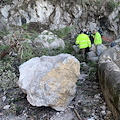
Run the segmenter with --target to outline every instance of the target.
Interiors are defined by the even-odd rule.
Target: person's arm
[[[91,42],[89,38],[88,39],[89,49],[91,46]]]
[[[80,40],[80,35],[79,35],[76,40],[76,44],[78,45]]]

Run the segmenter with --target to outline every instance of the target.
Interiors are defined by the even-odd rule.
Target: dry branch
[[[1,53],[0,54],[0,59],[2,59],[6,56],[5,55],[9,54],[10,50],[15,47],[16,47],[16,44],[12,44],[14,45],[11,45],[8,49]]]

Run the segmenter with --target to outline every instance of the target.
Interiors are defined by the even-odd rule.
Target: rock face
[[[27,93],[27,99],[31,105],[36,106],[49,106],[59,111],[64,111],[69,103],[73,99],[76,92],[76,82],[77,80],[80,76],[80,64],[78,60],[73,56],[68,54],[59,54],[61,55],[53,56],[45,56],[33,58],[26,62],[22,64],[19,68],[20,73],[20,77],[18,83],[19,87],[23,90],[24,93]]]
[[[70,25],[75,19],[81,16],[82,10],[80,6],[74,3],[71,7],[71,4],[67,4],[67,6],[65,2],[58,3],[60,2],[58,1],[52,3],[52,1],[46,0],[20,0],[22,1],[17,0],[13,0],[11,4],[13,5],[9,6],[11,5],[6,5],[2,6],[0,10],[1,12],[1,20],[3,20],[3,23],[9,21],[10,23],[10,24],[22,26],[21,25],[25,23],[35,22],[39,22],[44,25],[49,25],[52,30],[55,29],[60,29]],[[65,9],[67,8],[68,10]],[[2,26],[1,27],[2,29]]]
[[[79,35],[80,30],[86,27],[90,27],[91,31],[99,26],[101,27],[104,32],[104,35],[111,38],[112,40],[114,35],[120,37],[118,33],[120,33],[119,29],[120,14],[119,16],[120,8],[119,0],[106,0],[108,1],[102,0],[99,1],[95,0],[92,1],[88,0],[81,1],[79,0],[69,0],[71,1],[65,0],[53,0],[55,1],[47,0],[13,0],[10,2],[5,1],[7,4],[0,4],[0,29],[4,29],[7,25],[8,28],[10,24],[20,26],[26,23],[36,22],[37,25],[37,23],[41,23],[42,25],[46,25],[48,26],[50,30],[59,29],[65,28],[65,27],[74,25],[75,29],[71,32],[71,38],[75,38],[78,33]],[[38,27],[41,28],[41,27],[42,26]],[[109,28],[109,33],[108,31]]]
[[[48,50],[55,49],[56,49],[60,47],[64,49],[65,48],[65,44],[63,40],[57,37],[57,35],[55,35],[51,32],[46,30],[42,32],[41,35],[37,36],[39,37],[35,39],[34,42],[35,46],[50,49]]]
[[[98,71],[100,86],[101,84],[102,91],[104,95],[106,101],[114,116],[116,120],[118,120],[120,117],[120,64],[119,66],[120,62],[120,48],[117,46],[115,46],[115,47],[107,49],[100,57],[99,60],[99,73]]]

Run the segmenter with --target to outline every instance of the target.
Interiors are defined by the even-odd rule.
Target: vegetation
[[[115,4],[114,0],[109,0],[111,1],[108,1],[106,6],[107,10],[111,13],[114,9],[116,6],[116,2]]]
[[[18,66],[28,60],[34,57],[39,57],[43,55],[53,55],[51,56],[57,55],[61,53],[66,53],[75,55],[73,48],[68,39],[67,41],[66,39],[65,44],[65,49],[64,49],[61,47],[54,49],[50,51],[49,49],[43,48],[39,48],[35,47],[33,43],[34,43],[34,39],[38,37],[38,33],[34,31],[30,32],[27,31],[27,29],[28,25],[23,25],[22,28],[13,28],[13,30],[9,31],[2,31],[0,34],[2,38],[6,35],[6,40],[5,37],[3,42],[3,39],[0,40],[0,55],[6,51],[8,50],[8,52],[0,61],[0,84],[4,91],[14,87],[16,86],[16,82],[18,81],[19,74],[18,70]],[[57,31],[56,29],[55,33],[60,37],[63,38],[67,36],[73,28],[73,26],[71,27],[67,27]],[[13,44],[16,44],[13,48],[9,49]],[[55,41],[51,38],[50,41],[51,42]],[[14,31],[16,32],[11,32]]]
[[[98,75],[97,74],[98,68],[97,64],[94,62],[89,62],[88,64],[91,68],[88,74],[89,76],[89,80],[95,82],[93,81],[98,82],[98,77],[97,79]]]
[[[62,39],[66,37],[68,34],[69,33],[70,33],[73,28],[74,30],[74,26],[70,26],[66,27],[62,29],[53,31],[54,33],[58,35],[58,37],[62,38]]]
[[[0,3],[3,4],[11,4],[13,0],[1,0]]]
[[[17,83],[18,79],[16,71],[15,66],[12,65],[14,65],[13,61],[7,61],[3,62],[5,61],[0,61],[0,85],[3,89],[4,91],[14,87],[16,86],[16,81]]]

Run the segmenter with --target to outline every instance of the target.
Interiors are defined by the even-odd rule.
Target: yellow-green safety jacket
[[[91,42],[88,36],[89,35],[87,35],[83,33],[81,34],[79,34],[76,40],[76,44],[79,44],[79,48],[82,49],[89,47],[91,47]]]
[[[101,36],[99,32],[96,32],[95,36],[94,37],[94,43],[95,45],[99,45],[102,44],[102,40]]]

